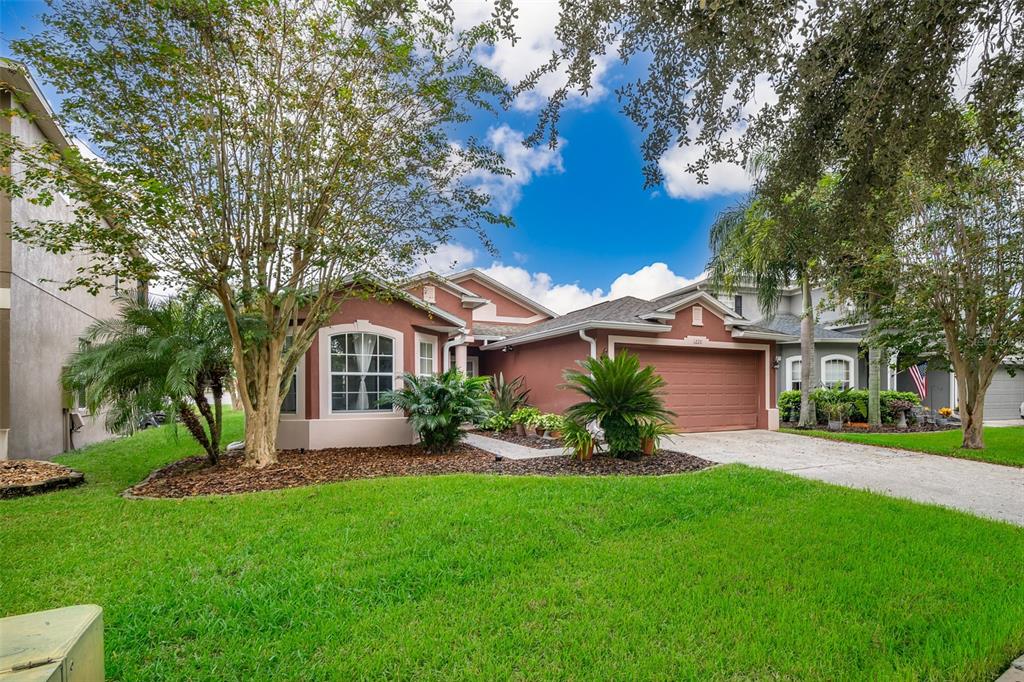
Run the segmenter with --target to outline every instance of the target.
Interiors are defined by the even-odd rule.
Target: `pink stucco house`
[[[562,411],[579,398],[561,388],[563,371],[584,358],[630,350],[667,379],[666,404],[679,415],[676,426],[685,431],[777,428],[776,389],[776,343],[784,338],[779,332],[754,325],[705,291],[681,290],[651,301],[626,296],[560,316],[476,269],[444,277],[430,271],[405,283],[401,291],[385,300],[349,299],[322,329],[300,365],[280,423],[278,442],[281,448],[314,448],[413,443],[414,434],[401,413],[377,405],[380,392],[399,386],[404,372],[431,374],[456,366],[471,375],[524,376],[533,404],[544,411]]]

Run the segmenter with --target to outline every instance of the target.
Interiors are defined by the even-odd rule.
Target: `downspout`
[[[585,333],[585,329],[580,329],[579,334],[580,338],[590,344],[590,357],[596,360],[597,356],[597,342],[594,338],[589,336]]]
[[[443,349],[443,368],[446,373],[450,368],[450,352],[454,347],[463,343],[466,337],[465,333],[461,333],[453,339],[444,344]]]

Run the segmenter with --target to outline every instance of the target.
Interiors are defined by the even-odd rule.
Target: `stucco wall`
[[[321,335],[317,336],[305,356],[304,372],[300,374],[298,390],[303,396],[303,414],[282,417],[278,432],[278,446],[285,449],[340,447],[405,444],[414,442],[415,436],[403,414],[393,411],[329,413],[329,366],[324,360]],[[423,325],[447,324],[421,309],[401,301],[383,302],[375,300],[349,299],[336,311],[325,328],[343,327],[338,333],[361,330],[389,335],[395,342],[395,388],[401,387],[401,373],[417,371],[417,336],[433,339],[435,346],[435,369],[442,370],[443,345],[449,339],[447,334],[426,329]]]
[[[867,388],[866,379],[866,371],[860,366],[865,363],[858,355],[859,348],[857,344],[835,343],[816,343],[815,348],[815,366],[819,383],[822,379],[821,372],[821,362],[823,357],[827,355],[843,355],[853,359],[855,366],[854,379],[856,388]],[[789,358],[800,356],[800,346],[797,342],[789,344],[778,344],[776,353],[782,358],[776,373],[776,380],[779,392],[789,389],[786,373]],[[883,366],[882,375],[884,380],[886,370]]]
[[[495,314],[501,317],[532,318],[538,315],[537,311],[531,309],[519,303],[472,277],[468,277],[457,282],[461,286],[473,292],[479,296],[490,300],[493,306],[489,305],[482,306],[473,311],[472,319],[486,321]]]
[[[64,400],[58,377],[68,357],[77,347],[79,337],[88,325],[97,320],[113,317],[118,311],[111,290],[94,297],[82,289],[61,292],[60,283],[75,275],[75,267],[83,262],[81,258],[54,255],[14,242],[12,246],[11,319],[11,428],[8,440],[10,458],[49,458],[61,453],[65,447],[67,417],[64,412]],[[17,225],[36,220],[70,220],[73,216],[68,202],[59,195],[49,207],[34,205],[20,199],[11,200],[12,224]],[[102,417],[83,416],[84,428],[74,436],[74,445],[78,447],[109,437],[102,424]],[[43,135],[34,124],[16,116],[11,123],[14,134],[31,143],[43,142]],[[12,170],[16,175],[21,169],[16,163]]]
[[[576,362],[589,356],[591,346],[576,334],[514,347],[510,350],[482,351],[480,358],[480,375],[496,375],[501,372],[507,381],[519,376],[525,376],[525,387],[530,389],[529,403],[546,412],[560,412],[580,400],[579,394],[561,388],[563,370],[577,367]]]

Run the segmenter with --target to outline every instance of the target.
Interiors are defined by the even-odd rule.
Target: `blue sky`
[[[563,143],[556,150],[523,148],[519,142],[536,123],[536,109],[554,83],[542,81],[538,92],[521,99],[509,112],[481,117],[471,129],[503,151],[517,176],[512,180],[492,179],[486,185],[516,221],[516,228],[491,233],[500,255],[494,260],[471,235],[463,235],[458,242],[442,249],[428,263],[437,270],[477,266],[561,313],[619,295],[656,296],[700,275],[708,259],[707,232],[718,211],[739,199],[748,181],[740,168],[722,165],[712,171],[710,185],[700,186],[682,168],[698,151],[690,149],[673,150],[662,162],[669,181],[662,188],[643,190],[639,131],[620,111],[612,90],[626,78],[623,67],[610,60],[599,65],[598,85],[592,97],[572,99],[559,127]],[[548,57],[555,42],[551,28],[557,16],[557,3],[540,0],[521,4],[518,45],[502,44],[480,56],[484,62],[510,81],[518,78]],[[0,54],[12,56],[7,41],[39,27],[34,17],[47,8],[38,0],[0,0]],[[486,3],[467,0],[458,4],[459,17],[469,24],[487,12]],[[44,89],[55,105],[60,97],[43,82]]]

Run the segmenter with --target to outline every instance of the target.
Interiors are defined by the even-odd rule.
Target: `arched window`
[[[845,389],[855,387],[854,359],[844,355],[827,355],[822,358],[822,383],[825,387]]]
[[[786,360],[787,373],[785,379],[788,390],[801,390],[801,376],[802,362],[800,356],[792,356]]]
[[[389,410],[386,406],[380,406],[380,394],[394,387],[394,340],[390,337],[374,333],[354,332],[330,336],[330,382],[331,412]]]

